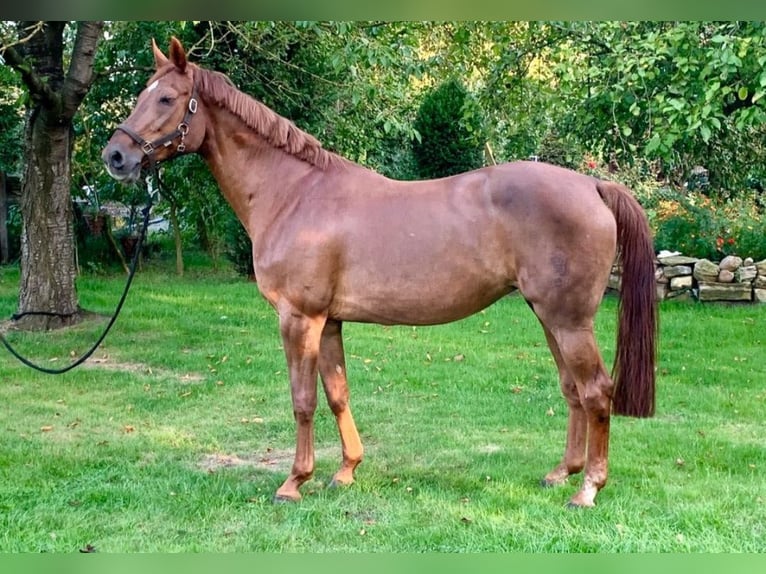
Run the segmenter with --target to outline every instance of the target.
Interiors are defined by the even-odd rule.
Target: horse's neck
[[[252,237],[263,230],[267,222],[300,192],[299,181],[312,171],[319,169],[309,164],[273,147],[240,120],[224,110],[216,109],[212,113],[206,132],[205,141],[200,152],[218,183],[222,193]]]

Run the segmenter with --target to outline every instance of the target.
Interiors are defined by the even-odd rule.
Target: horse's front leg
[[[313,420],[317,402],[317,388],[318,358],[321,335],[327,317],[307,317],[288,304],[278,306],[280,327],[289,374],[294,416],[296,423],[296,448],[294,462],[289,476],[277,491],[275,497],[275,501],[298,501],[301,497],[299,490],[300,486],[311,478],[314,468],[314,443]]]
[[[328,320],[322,333],[319,360],[319,371],[323,384],[328,404],[335,417],[342,445],[342,466],[334,476],[332,480],[331,486],[347,485],[354,482],[354,470],[362,460],[363,448],[349,405],[349,392],[346,373],[346,366],[342,338],[342,323],[338,321]]]

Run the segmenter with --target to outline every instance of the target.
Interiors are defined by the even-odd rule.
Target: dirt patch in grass
[[[202,469],[207,472],[213,473],[226,468],[251,467],[276,471],[283,471],[287,469],[292,461],[292,457],[285,451],[283,456],[279,457],[270,455],[248,455],[240,456],[235,454],[213,453],[204,455],[197,465]]]
[[[161,376],[169,378],[175,378],[182,382],[191,383],[203,381],[205,377],[196,373],[188,373],[181,375],[173,371],[164,369],[160,369],[141,363],[118,361],[107,355],[100,357],[90,357],[82,366],[86,368],[103,369],[113,371],[130,372],[144,375],[157,376]]]
[[[204,455],[198,463],[198,467],[206,472],[213,473],[228,468],[249,467],[281,473],[290,472],[294,458],[294,449],[268,449],[263,453],[256,453],[248,455],[243,455],[219,453],[212,453]],[[327,447],[316,450],[315,455],[316,459],[337,455],[337,449]]]

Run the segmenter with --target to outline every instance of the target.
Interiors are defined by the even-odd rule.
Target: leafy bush
[[[554,131],[548,131],[538,145],[536,154],[539,161],[577,170],[582,168],[581,161],[585,154],[582,147],[561,136]]]
[[[22,226],[22,221],[20,209],[17,204],[12,204],[8,206],[7,222],[8,250],[8,261],[15,261],[20,255],[20,249]]]
[[[400,133],[386,135],[380,139],[379,145],[375,149],[369,150],[363,164],[383,175],[398,180],[415,180],[420,177],[418,168],[409,141]]]
[[[225,223],[225,255],[232,263],[237,272],[242,275],[252,278],[254,277],[254,269],[252,247],[252,243],[245,229],[235,215],[231,212]]]
[[[484,121],[483,114],[477,102],[460,82],[453,79],[444,83],[426,95],[418,111],[414,126],[421,137],[413,143],[413,152],[420,177],[425,178],[443,177],[471,170],[483,166],[483,146],[485,142]]]
[[[719,260],[729,254],[766,260],[766,234],[764,228],[766,221],[766,195],[756,190],[744,190],[732,193],[697,185],[694,189],[672,187],[658,180],[655,162],[637,161],[610,174],[597,159],[586,155],[578,170],[603,179],[612,179],[627,185],[646,212],[654,237],[655,250],[679,251],[685,255],[713,260]]]
[[[715,199],[693,192],[686,192],[665,188],[645,203],[655,235],[655,248],[678,251],[690,256],[718,260],[730,254],[757,259],[766,259],[766,235],[764,231],[764,202],[758,195],[741,192],[733,198]]]

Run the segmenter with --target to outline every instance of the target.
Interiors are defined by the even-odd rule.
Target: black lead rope
[[[0,339],[7,350],[25,365],[43,373],[55,375],[64,373],[78,366],[87,360],[97,349],[101,344],[114,324],[126,299],[135,274],[143,243],[147,232],[152,204],[152,194],[148,193],[148,202],[142,211],[144,217],[140,236],[133,257],[127,281],[121,297],[111,318],[101,335],[92,347],[75,361],[65,367],[56,369],[48,368],[38,365],[23,356],[13,348],[1,332]],[[30,311],[13,315],[11,319],[16,320],[28,315],[68,317],[72,315],[43,311]],[[152,169],[153,179],[160,185],[156,169]]]

